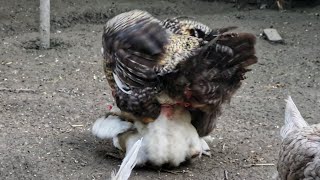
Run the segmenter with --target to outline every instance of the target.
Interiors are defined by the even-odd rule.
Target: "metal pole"
[[[40,48],[46,49],[50,48],[50,0],[40,0]]]

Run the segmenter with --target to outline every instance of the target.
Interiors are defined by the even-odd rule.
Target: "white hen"
[[[160,116],[153,122],[145,124],[139,121],[137,121],[128,125],[128,121],[123,121],[119,118],[115,116],[110,116],[106,118],[99,118],[94,124],[92,130],[93,134],[98,137],[104,139],[113,138],[114,146],[128,153],[134,146],[135,142],[142,138],[141,147],[137,157],[137,165],[143,165],[148,162],[156,166],[160,166],[166,164],[173,166],[178,166],[183,162],[195,156],[203,154],[210,155],[209,150],[210,150],[208,144],[201,138],[199,136],[193,125],[192,127],[190,113],[182,107],[176,106],[173,110],[173,115],[169,116],[169,119],[164,113],[160,113]],[[126,129],[122,128],[126,126]]]

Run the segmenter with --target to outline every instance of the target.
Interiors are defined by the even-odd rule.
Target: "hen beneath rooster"
[[[149,163],[155,166],[161,166],[165,164],[171,166],[178,166],[183,162],[193,157],[197,157],[203,154],[210,156],[209,147],[205,141],[198,136],[196,129],[192,126],[190,113],[182,107],[177,106],[173,108],[173,113],[168,119],[163,113],[154,121],[147,124],[137,121],[134,123],[129,123],[120,119],[118,116],[110,116],[99,119],[94,123],[92,130],[94,135],[102,139],[113,139],[114,146],[121,150],[126,152],[126,156],[130,156],[128,154],[134,146],[137,141],[142,138],[143,139],[136,160],[137,165],[143,165]]]
[[[281,133],[282,141],[277,168],[279,174],[278,178],[282,180],[313,180],[320,179],[320,124],[310,125],[304,120],[296,106],[290,97],[288,97],[285,113],[285,125],[281,129]]]
[[[229,27],[217,29],[212,29],[201,23],[187,18],[179,17],[160,21],[144,11],[134,10],[116,16],[108,21],[105,26],[102,38],[102,52],[104,59],[104,71],[119,110],[107,113],[106,117],[96,120],[92,130],[93,134],[101,138],[112,138],[116,147],[124,151],[128,152],[136,141],[143,137],[141,148],[137,157],[137,164],[142,165],[148,162],[159,167],[165,164],[176,166],[188,159],[203,154],[209,155],[209,147],[202,137],[207,136],[214,127],[216,118],[220,113],[221,106],[224,102],[228,101],[240,86],[245,74],[248,70],[247,67],[257,62],[255,54],[255,36],[248,33],[225,33],[235,27]]]

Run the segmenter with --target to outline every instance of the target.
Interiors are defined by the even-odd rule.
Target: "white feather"
[[[111,138],[115,137],[119,134],[124,132],[131,128],[133,124],[129,122],[125,121],[122,121],[119,117],[110,115],[106,119],[105,117],[97,119],[92,128],[92,133],[97,137],[103,139]]]
[[[178,108],[174,110],[173,116],[169,120],[164,113],[161,113],[157,119],[153,122],[146,125],[138,122],[135,123],[135,126],[139,132],[144,138],[144,144],[143,148],[146,152],[147,157],[149,161],[156,165],[160,166],[166,163],[176,166],[180,165],[181,163],[190,158],[196,154],[200,154],[202,149],[200,139],[194,127],[191,123],[191,117],[189,112]]]
[[[132,147],[126,154],[125,158],[123,160],[119,170],[115,176],[115,173],[113,172],[112,171],[111,180],[126,180],[129,178],[133,168],[134,168],[137,162],[137,159],[138,153],[142,145],[142,139],[144,138],[142,138],[136,142],[135,143]]]
[[[101,55],[104,55],[104,49],[105,48],[101,47]]]
[[[210,148],[206,141],[202,138],[200,140],[202,149],[203,151],[207,151],[211,149]]]
[[[125,150],[121,148],[123,147],[120,146],[118,135],[117,137],[113,137],[113,143],[114,147],[115,147],[123,151]]]
[[[310,125],[304,120],[295,104],[294,103],[290,95],[286,101],[287,102],[285,112],[285,123],[283,127],[281,128],[280,133],[282,140],[291,132],[294,130],[296,130]]]
[[[115,73],[113,73],[113,76],[115,81],[117,85],[120,89],[122,91],[127,94],[132,94],[132,93],[131,89],[126,85],[123,83],[121,81]],[[130,89],[130,90],[124,90],[126,89]]]
[[[145,165],[145,164],[148,160],[147,146],[145,144],[145,137],[143,137],[144,141],[143,139],[142,144],[138,154],[137,160],[137,164],[140,165]],[[131,134],[129,138],[127,140],[126,145],[126,149],[129,151],[133,148],[136,141],[142,138],[141,134],[137,132],[133,134],[130,132]]]

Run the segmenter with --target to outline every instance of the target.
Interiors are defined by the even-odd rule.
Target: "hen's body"
[[[279,157],[278,163],[277,167],[279,175],[279,179],[284,180],[313,180],[320,179],[320,124],[313,125],[309,126],[307,122],[305,122],[297,108],[291,98],[290,96],[287,101],[285,125],[281,129],[282,142]]]
[[[254,49],[255,39],[254,35],[246,33],[222,33],[233,28],[225,28],[213,30],[198,22],[181,18],[168,19],[162,22],[143,11],[135,10],[115,16],[106,24],[103,36],[103,50],[105,71],[109,84],[113,90],[113,94],[119,108],[133,119],[155,119],[159,116],[161,109],[161,104],[174,104],[181,101],[184,106],[190,104],[190,111],[192,118],[192,123],[196,128],[200,136],[208,135],[212,130],[216,118],[220,113],[220,108],[223,103],[231,98],[233,94],[240,86],[248,66],[257,62]],[[167,95],[172,99],[167,103],[158,98],[160,93]]]
[[[94,125],[92,131],[95,136],[105,139],[109,138],[113,138],[114,145],[119,149],[129,153],[135,142],[142,138],[143,138],[139,152],[136,159],[138,165],[144,165],[146,162],[156,166],[161,166],[165,164],[172,166],[178,166],[183,162],[208,150],[209,150],[208,146],[204,140],[199,138],[195,128],[191,124],[191,117],[188,111],[181,107],[174,107],[172,116],[168,118],[162,113],[155,121],[145,124],[138,121],[131,123],[121,120],[119,117],[111,116],[97,120]]]

